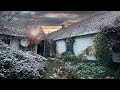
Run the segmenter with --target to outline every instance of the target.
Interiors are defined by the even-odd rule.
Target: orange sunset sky
[[[61,26],[42,26],[42,28],[46,35],[47,34],[53,32],[62,28]]]
[[[39,26],[40,24],[43,30],[46,34],[53,32],[62,28],[61,24],[62,25],[63,25],[67,26],[77,22],[81,21],[81,20],[96,14],[103,12],[104,11],[22,11],[19,15],[19,16],[14,19],[19,20],[23,21],[21,20],[28,22],[26,21],[32,22],[32,21],[36,23],[38,23]]]

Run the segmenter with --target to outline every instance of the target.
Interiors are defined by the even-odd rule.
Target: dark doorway
[[[44,54],[44,40],[43,40],[38,44],[37,53],[38,54],[39,54],[43,56]]]
[[[10,40],[9,39],[6,39],[2,40],[4,43],[10,45]]]

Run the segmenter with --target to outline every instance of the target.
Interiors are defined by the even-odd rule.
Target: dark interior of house
[[[37,53],[43,56],[44,52],[44,40],[43,40],[38,44]]]

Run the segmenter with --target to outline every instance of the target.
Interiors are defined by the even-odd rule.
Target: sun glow
[[[39,29],[35,30],[33,30],[35,29],[31,30],[31,32],[30,32],[32,36],[37,36],[39,33]]]

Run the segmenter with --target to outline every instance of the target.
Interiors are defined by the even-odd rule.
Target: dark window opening
[[[10,40],[8,38],[7,40],[5,39],[1,41],[5,42],[3,43],[10,45]]]
[[[74,38],[69,38],[71,39],[67,39],[66,42],[66,48],[67,46],[66,51],[71,53],[74,54],[73,46],[75,41],[74,42]]]
[[[39,54],[43,56],[44,52],[44,41],[41,41],[38,45],[37,50],[37,54]]]
[[[37,47],[37,54],[39,54],[45,57],[49,57],[49,45],[47,41],[44,40],[40,42]]]

